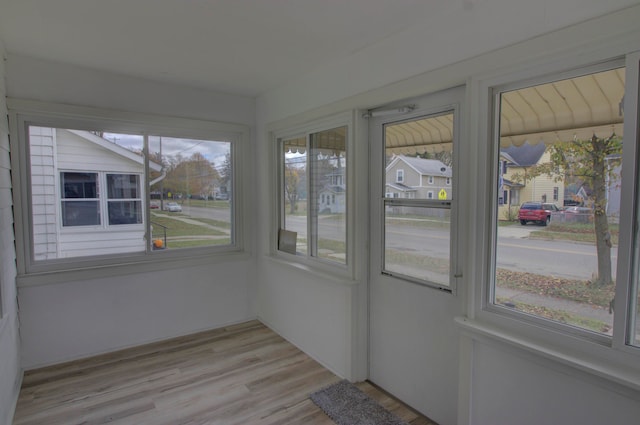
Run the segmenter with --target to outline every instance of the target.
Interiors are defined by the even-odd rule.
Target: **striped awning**
[[[625,72],[624,67],[597,73],[505,92],[500,95],[501,103],[501,121],[500,133],[501,147],[519,146],[527,141],[531,144],[543,143],[547,144],[589,139],[595,135],[601,138],[608,138],[613,134],[623,137],[623,125],[622,106],[625,82]],[[385,130],[385,144],[388,153],[412,155],[418,153],[434,153],[451,150],[453,134],[453,113],[386,125]]]
[[[346,151],[347,126],[332,129],[310,134],[312,147],[316,150],[326,154],[337,155]],[[283,140],[283,148],[286,153],[294,153],[305,154],[307,146],[307,136],[299,136],[301,137],[288,138]]]

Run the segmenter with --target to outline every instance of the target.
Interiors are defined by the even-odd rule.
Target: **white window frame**
[[[569,327],[533,317],[526,318],[522,315],[491,305],[491,286],[493,277],[494,251],[498,210],[495,205],[498,152],[497,144],[492,136],[498,117],[494,88],[522,84],[528,80],[532,85],[575,76],[577,69],[582,73],[595,72],[599,69],[609,69],[618,57],[619,65],[626,66],[626,92],[624,100],[625,114],[624,135],[638,134],[638,83],[640,54],[637,42],[626,43],[585,54],[577,62],[575,55],[566,55],[550,58],[544,63],[520,65],[508,71],[504,70],[472,78],[470,82],[470,100],[473,105],[494,105],[475,108],[470,118],[470,128],[473,135],[469,156],[477,158],[477,166],[469,170],[468,179],[475,185],[474,200],[477,208],[471,218],[476,232],[471,237],[469,251],[471,259],[468,272],[474,283],[468,287],[469,301],[467,317],[455,320],[463,329],[511,344],[536,354],[555,359],[577,370],[585,371],[592,375],[607,378],[609,383],[622,391],[637,391],[640,387],[640,377],[637,366],[640,356],[640,349],[626,344],[629,331],[629,291],[632,280],[632,262],[634,253],[638,258],[640,240],[633,249],[631,231],[620,231],[617,277],[618,282],[616,290],[616,311],[613,337],[586,337],[582,331],[574,332]],[[640,195],[636,183],[630,184],[622,182],[621,221],[627,228],[640,208]],[[640,142],[625,144],[623,164],[625,175],[636,176],[639,165],[637,160]],[[636,235],[639,227],[632,226]],[[633,176],[625,181],[632,183]]]
[[[434,183],[434,176],[430,175],[428,177],[428,183],[429,185],[433,185]]]
[[[404,169],[397,169],[396,172],[396,182],[399,183],[404,183]]]
[[[270,258],[295,267],[303,267],[342,278],[353,279],[355,275],[355,237],[356,229],[354,215],[356,194],[354,189],[356,176],[355,171],[355,138],[354,133],[356,111],[347,112],[295,125],[288,126],[272,125],[269,132],[269,138],[271,142],[271,160],[273,173],[272,188],[272,228],[269,244]],[[304,255],[289,253],[278,249],[280,231],[283,227],[285,215],[285,196],[282,190],[283,163],[282,158],[283,153],[281,145],[283,140],[306,137],[308,142],[310,135],[340,127],[346,127],[347,140],[346,145],[346,179],[347,183],[346,192],[346,263],[341,263],[328,260],[308,254]],[[307,227],[311,227],[311,221],[307,215]],[[307,253],[311,252],[309,237]],[[307,189],[307,198],[311,194]],[[312,231],[307,231],[310,236]]]
[[[249,142],[249,130],[247,126],[138,113],[134,113],[49,103],[9,98],[8,102],[11,131],[12,162],[14,193],[14,202],[25,214],[16,214],[16,241],[19,284],[26,285],[48,283],[73,277],[94,275],[96,268],[118,267],[120,271],[138,272],[165,269],[177,266],[176,261],[189,265],[212,263],[214,255],[234,253],[245,256],[244,250],[248,243],[248,235],[243,231],[248,218],[243,208],[248,198],[242,191],[245,171],[240,167],[248,150],[242,146]],[[153,251],[149,245],[144,252],[135,253],[66,258],[34,261],[32,251],[33,245],[27,127],[31,125],[56,128],[71,128],[90,131],[97,130],[118,133],[142,134],[224,141],[230,143],[233,162],[233,193],[231,197],[232,241],[231,245],[187,248],[173,250]],[[106,172],[99,184],[104,184],[100,198],[101,213],[106,214]],[[108,226],[108,214],[103,216],[101,226],[123,230],[140,224]],[[143,201],[143,214],[148,214],[149,192],[142,189],[146,197]],[[150,223],[148,215],[145,220],[146,234],[150,234]],[[146,179],[141,178],[140,185],[148,186]],[[81,228],[71,226],[63,230]]]

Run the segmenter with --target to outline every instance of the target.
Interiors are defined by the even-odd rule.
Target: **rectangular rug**
[[[338,425],[408,425],[408,424],[387,410],[347,380],[344,380],[311,394],[310,398],[320,408]]]

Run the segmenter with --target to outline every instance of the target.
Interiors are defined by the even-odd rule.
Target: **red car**
[[[546,226],[551,220],[552,213],[561,211],[554,203],[526,202],[521,205],[518,216],[521,225],[525,225],[529,222],[534,222]]]

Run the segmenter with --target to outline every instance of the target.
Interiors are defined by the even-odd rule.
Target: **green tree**
[[[290,214],[295,214],[296,206],[300,196],[298,188],[299,188],[300,176],[300,170],[292,165],[286,164],[284,172],[284,187],[285,195],[290,205]]]
[[[229,152],[225,154],[225,159],[222,165],[220,172],[220,182],[222,186],[228,187],[229,183],[231,183],[232,179],[232,168],[231,153]]]
[[[612,274],[611,251],[612,245],[607,214],[607,182],[616,180],[620,177],[615,173],[616,166],[619,164],[622,151],[622,140],[614,134],[607,139],[599,138],[595,135],[590,139],[573,141],[569,143],[555,143],[548,148],[550,155],[550,162],[533,167],[527,177],[532,178],[543,173],[558,179],[565,177],[572,179],[579,179],[586,185],[592,189],[592,195],[598,269],[596,279],[593,283],[599,286],[604,286],[613,283]]]

